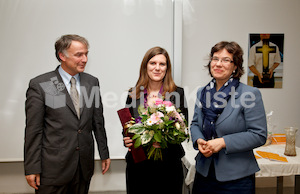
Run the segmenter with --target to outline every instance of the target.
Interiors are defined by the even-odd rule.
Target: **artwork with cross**
[[[256,53],[262,53],[263,72],[264,73],[268,73],[269,71],[269,54],[272,53],[276,53],[276,46],[271,46],[269,45],[269,41],[265,40],[263,40],[263,44],[262,46],[258,46],[254,49],[256,49]]]
[[[282,88],[283,68],[283,44],[284,34],[275,34],[261,33],[259,34],[250,34],[249,39],[249,52],[248,65],[249,69],[248,74],[248,85],[260,88]]]

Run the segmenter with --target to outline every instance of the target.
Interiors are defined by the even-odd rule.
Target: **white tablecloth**
[[[267,146],[262,146],[258,148],[254,149],[254,154],[258,155],[256,152],[257,150],[270,152],[278,154],[287,158],[288,162],[270,161],[272,160],[261,158],[257,160],[258,164],[261,170],[256,173],[256,177],[276,177],[281,176],[300,175],[300,148],[296,147],[297,156],[293,157],[289,157],[284,155],[285,145],[271,145]],[[195,157],[197,154],[199,152],[192,147],[192,143],[191,141],[188,143],[184,142],[182,144],[186,153],[182,160],[183,163],[188,170],[188,173],[186,174],[185,183],[186,185],[190,185],[193,182],[195,174]]]

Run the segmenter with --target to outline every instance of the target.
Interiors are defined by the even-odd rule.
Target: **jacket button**
[[[77,152],[79,150],[81,149],[78,147],[76,147]]]
[[[78,132],[79,133],[83,132],[79,129]]]

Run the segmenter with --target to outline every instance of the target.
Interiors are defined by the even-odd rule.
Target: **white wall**
[[[300,14],[298,10],[300,7],[300,1],[296,0],[209,0],[183,0],[183,47],[182,86],[186,88],[186,92],[189,108],[190,120],[193,114],[195,94],[197,88],[206,84],[210,79],[207,72],[203,67],[207,62],[207,56],[212,46],[216,43],[222,40],[237,41],[247,54],[248,38],[249,33],[258,33],[262,32],[279,33],[285,33],[284,54],[283,89],[261,89],[265,105],[266,111],[274,110],[274,123],[276,126],[275,130],[280,131],[286,126],[295,126],[300,127],[300,105],[298,101],[300,92],[299,83],[300,79],[298,74],[300,67],[298,54],[300,42],[299,34],[300,28],[299,20]],[[91,186],[91,191],[116,190],[125,190],[125,164],[124,160],[113,160],[110,172],[106,175],[102,176],[99,169],[99,161],[96,161],[96,167]],[[33,190],[26,183],[23,174],[23,169],[22,162],[15,163],[0,163],[0,192],[30,192]],[[276,180],[273,178],[268,179],[260,178],[257,186],[262,187],[266,186],[271,187],[276,185]],[[284,186],[291,186],[292,178],[287,176],[284,180]],[[300,132],[298,132],[297,145],[300,146]],[[246,75],[241,79],[246,84]],[[247,58],[245,54],[245,64],[247,64]]]
[[[206,85],[211,79],[206,68],[203,67],[208,64],[208,55],[212,46],[218,42],[223,40],[230,41],[236,41],[244,49],[244,65],[246,72],[241,81],[247,84],[247,73],[248,51],[249,33],[284,33],[284,38],[283,85],[282,89],[260,89],[262,94],[266,112],[274,111],[273,120],[275,126],[272,130],[276,132],[284,132],[284,127],[293,126],[300,128],[300,105],[299,101],[300,91],[299,80],[300,65],[298,56],[300,41],[299,35],[300,27],[300,14],[299,10],[300,6],[300,1],[296,0],[212,0],[183,0],[183,49],[182,86],[186,87],[189,92],[188,99],[190,118],[192,118],[194,105],[196,88]],[[300,130],[297,135],[297,146],[300,146]]]
[[[1,45],[0,49],[1,67],[4,73],[0,76],[0,86],[2,90],[0,104],[0,129],[1,133],[0,144],[5,146],[0,146],[0,161],[23,161],[24,130],[25,118],[24,110],[25,94],[28,87],[29,80],[38,75],[54,70],[59,63],[55,57],[54,43],[62,34],[78,34],[87,38],[90,44],[89,59],[85,71],[91,74],[99,79],[102,101],[104,108],[105,127],[108,138],[108,145],[110,149],[110,157],[114,159],[122,159],[127,151],[123,146],[121,124],[116,111],[124,107],[128,89],[134,86],[138,78],[140,64],[145,53],[150,47],[160,46],[168,50],[173,62],[174,51],[173,47],[174,43],[173,28],[174,23],[173,4],[172,0],[160,0],[156,1],[150,0],[131,0],[127,1],[119,0],[42,0],[0,0],[0,39]],[[95,158],[100,158],[97,150]]]
[[[204,86],[211,80],[207,70],[204,66],[208,64],[208,55],[212,46],[218,42],[223,40],[230,41],[235,41],[240,44],[244,51],[244,67],[247,67],[249,33],[284,33],[283,85],[282,89],[261,89],[266,112],[274,111],[272,118],[273,123],[275,126],[273,131],[284,133],[284,127],[291,126],[300,127],[300,105],[299,101],[300,91],[299,80],[300,64],[298,55],[300,42],[299,34],[300,28],[300,12],[298,11],[300,7],[300,1],[295,0],[210,0],[183,0],[183,40],[182,85],[185,89],[188,100],[189,110],[189,118],[192,119],[197,88]],[[260,178],[256,180],[256,187],[276,187],[276,178],[272,178]],[[294,176],[289,177],[284,177],[284,186],[293,186],[294,182]],[[241,78],[242,82],[247,84],[247,78],[248,68],[245,68],[246,74]],[[299,148],[300,145],[300,131],[298,131],[296,143]]]

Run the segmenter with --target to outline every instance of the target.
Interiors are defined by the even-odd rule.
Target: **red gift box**
[[[132,118],[131,114],[129,110],[129,108],[124,108],[117,111],[117,112],[119,116],[123,129],[124,135],[130,137],[131,137],[135,134],[127,133],[127,131],[131,124],[130,122]],[[137,163],[146,160],[146,156],[142,147],[142,146],[137,147],[139,148],[134,148],[134,146],[131,147],[131,151],[133,158],[134,162]],[[133,141],[133,145],[134,143],[136,141]]]

